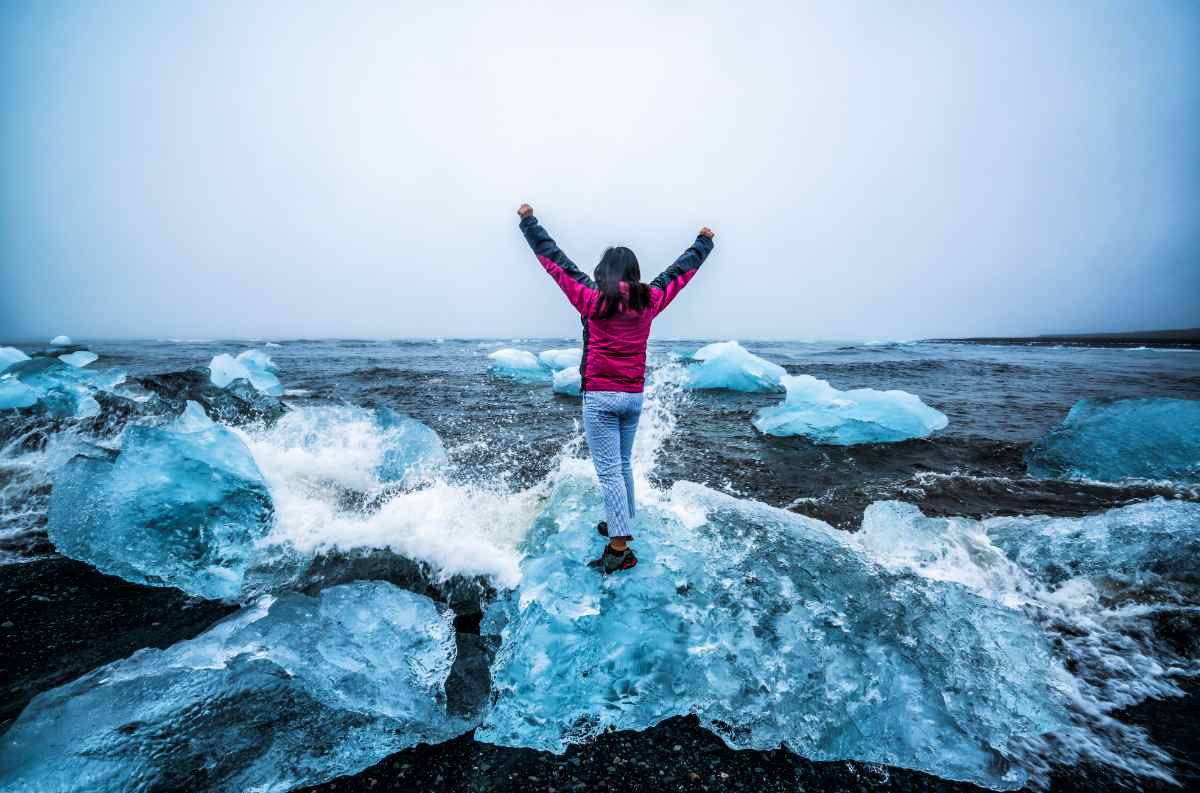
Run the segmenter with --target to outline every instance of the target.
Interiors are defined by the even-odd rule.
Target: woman
[[[539,261],[583,318],[583,354],[580,366],[585,434],[603,493],[607,522],[600,522],[598,531],[610,539],[600,558],[590,564],[608,573],[633,568],[638,561],[628,543],[632,538],[628,529],[635,510],[631,455],[642,406],[647,342],[652,322],[690,281],[713,248],[713,232],[704,226],[690,248],[648,285],[641,282],[637,257],[626,247],[608,247],[591,278],[577,268],[538,223],[528,203],[519,206],[520,227]]]

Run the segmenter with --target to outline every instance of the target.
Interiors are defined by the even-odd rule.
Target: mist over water
[[[636,250],[647,280],[668,265],[703,224],[717,230],[717,250],[687,295],[655,328],[660,337],[904,339],[1200,326],[1196,172],[1200,165],[1200,9],[1182,2],[967,5],[939,1],[901,10],[860,2],[821,7],[780,3],[669,5],[640,3],[596,8],[483,4],[420,8],[371,2],[306,4],[302,9],[250,2],[202,5],[7,3],[0,15],[4,111],[0,336],[29,340],[54,336],[143,338],[552,336],[573,332],[576,323],[515,232],[515,207],[528,200],[566,252],[588,271],[608,244],[624,243]]]

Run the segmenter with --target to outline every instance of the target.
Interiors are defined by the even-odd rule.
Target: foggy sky
[[[881,339],[1200,326],[1200,6],[1192,2],[1040,2],[669,4],[585,9],[578,3],[437,7],[437,3],[57,3],[0,4],[0,268],[0,338],[99,337],[263,337],[558,336],[578,334],[578,319],[530,254],[516,227],[515,207],[526,200],[567,253],[588,272],[609,243],[633,247],[648,281],[688,246],[701,224],[716,230],[716,251],[685,293],[655,325],[656,337]]]

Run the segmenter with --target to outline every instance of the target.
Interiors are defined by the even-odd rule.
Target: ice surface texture
[[[1200,400],[1149,398],[1116,400],[1083,399],[1074,405],[1064,420],[1036,442],[1026,455],[1030,475],[1046,478],[1082,478],[1114,481],[1129,477],[1200,482]]]
[[[580,370],[578,366],[567,368],[554,372],[553,377],[553,392],[570,396],[581,396],[581,391],[582,383]]]
[[[1026,778],[1021,768],[1008,762],[1014,739],[1051,732],[1066,722],[1064,710],[1048,677],[1052,663],[1041,631],[1022,614],[961,587],[906,572],[888,572],[824,523],[684,482],[675,484],[665,504],[644,506],[639,515],[639,566],[633,574],[604,577],[583,566],[600,549],[592,527],[602,509],[588,476],[562,476],[527,540],[522,585],[488,608],[483,632],[502,630],[503,642],[492,671],[494,702],[476,736],[488,742],[560,752],[607,729],[644,729],[668,717],[692,713],[734,748],[785,746],[811,759],[848,758],[914,768],[999,789],[1019,787]]]
[[[59,360],[72,366],[82,368],[97,360],[99,356],[91,351],[81,350],[75,352],[58,356]]]
[[[787,373],[782,367],[750,353],[735,340],[706,345],[693,353],[692,358],[698,362],[688,367],[688,387],[694,389],[726,389],[747,392],[773,392],[782,390],[781,380]]]
[[[35,404],[43,393],[29,386],[14,378],[5,377],[0,379],[0,409],[9,409],[29,407]]]
[[[274,599],[267,596],[196,637],[164,649],[146,649],[36,697],[0,741],[0,790],[10,793],[38,790],[88,793],[161,790],[282,791],[357,772],[388,755],[419,742],[441,743],[470,727],[446,714],[444,685],[455,658],[454,627],[429,599],[377,581],[331,587],[315,598],[293,593]]]
[[[0,347],[0,372],[4,371],[9,366],[20,361],[28,360],[29,356],[20,350],[13,347]]]
[[[539,362],[546,367],[556,372],[574,367],[578,368],[582,359],[582,348],[569,348],[567,349],[553,349],[544,351],[538,355]]]
[[[1030,615],[1055,640],[1059,688],[1071,701],[1071,725],[1055,732],[1053,740],[1029,745],[1037,763],[1072,767],[1083,761],[1097,761],[1134,775],[1170,779],[1169,759],[1140,728],[1112,719],[1112,714],[1151,698],[1184,696],[1177,682],[1200,671],[1200,660],[1162,629],[1174,623],[1186,627],[1200,592],[1200,503],[1158,498],[1079,518],[1037,516],[984,519],[925,517],[915,505],[897,502],[877,502],[866,509],[861,530],[851,539],[891,570],[913,572],[929,579],[962,584],[981,595]]]
[[[788,395],[781,404],[761,410],[754,420],[754,427],[769,435],[802,435],[818,443],[843,446],[867,443],[893,442],[923,437],[947,426],[948,420],[944,414],[924,404],[919,396],[900,390],[880,391],[868,388],[839,391],[827,382],[808,375],[782,377]]]
[[[57,416],[83,418],[96,415],[101,408],[93,396],[97,390],[111,391],[125,381],[125,372],[113,369],[101,370],[87,369],[63,361],[51,354],[16,361],[8,365],[0,382],[8,384],[0,387],[0,405],[5,401],[12,402],[8,407],[27,407],[39,401],[47,413]],[[35,402],[29,402],[30,395],[35,395]],[[15,382],[22,384],[25,388],[18,387]],[[6,401],[3,394],[9,395]]]
[[[115,459],[81,456],[74,458],[56,475],[49,508],[48,533],[59,552],[131,581],[158,586],[176,586],[192,594],[215,599],[237,596],[245,571],[252,561],[255,543],[270,531],[273,511],[266,484],[246,445],[233,431],[208,419],[198,404],[190,401],[184,415],[167,427],[131,426],[124,432],[122,449]]]
[[[283,388],[275,373],[277,368],[269,356],[255,348],[239,353],[236,357],[226,354],[216,355],[209,364],[212,382],[217,386],[225,387],[238,378],[248,380],[258,391],[274,396],[282,396]]]

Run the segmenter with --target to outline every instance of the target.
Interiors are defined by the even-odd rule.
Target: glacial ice
[[[41,396],[41,392],[23,383],[15,378],[5,377],[0,379],[0,409],[9,409],[29,407],[35,404]]]
[[[688,387],[694,389],[726,389],[747,392],[775,392],[781,389],[780,381],[787,373],[782,367],[749,352],[735,340],[710,344],[700,348],[692,355],[692,359],[698,362],[688,367]]]
[[[538,358],[530,352],[511,348],[505,348],[488,354],[492,362],[491,369],[497,375],[521,383],[533,383],[550,381],[552,376],[550,370],[542,365]]]
[[[803,435],[818,443],[837,445],[892,442],[924,437],[947,426],[948,420],[944,414],[924,404],[919,396],[899,390],[880,391],[868,388],[839,391],[826,382],[808,375],[782,377],[787,394],[782,404],[760,410],[752,424],[762,432],[771,435]]]
[[[56,356],[63,362],[75,367],[80,368],[85,367],[97,360],[99,356],[93,352],[84,350],[80,350],[72,353]]]
[[[554,372],[553,377],[553,392],[569,396],[581,396],[582,383],[580,369],[577,365],[569,368],[564,369]]]
[[[475,735],[486,742],[558,752],[609,729],[644,729],[671,716],[692,714],[733,748],[788,748],[814,760],[851,759],[906,767],[999,789],[1019,788],[1028,776],[1020,762],[1020,741],[1059,729],[1068,717],[1051,677],[1052,659],[1042,633],[1025,615],[956,585],[883,568],[827,524],[685,482],[676,483],[663,502],[643,505],[636,530],[640,563],[634,573],[604,578],[584,565],[600,549],[592,527],[603,509],[589,475],[561,474],[545,509],[526,538],[521,584],[487,607],[483,633],[501,633],[503,642],[493,667],[493,701]]]
[[[260,599],[196,637],[164,649],[145,649],[35,697],[0,741],[0,792],[36,790],[87,793],[178,789],[278,793],[360,771],[392,753],[421,742],[438,743],[465,732],[470,725],[446,713],[445,684],[456,656],[453,624],[428,598],[376,581],[335,586],[314,597],[293,593]]]
[[[65,335],[59,335],[50,340],[50,346],[72,346],[72,341],[70,337]]]
[[[570,348],[568,349],[551,349],[539,353],[538,360],[544,366],[555,372],[573,367],[578,368],[582,360],[582,348]]]
[[[274,396],[282,396],[283,387],[275,373],[277,368],[269,356],[255,348],[241,352],[235,357],[226,353],[215,356],[209,364],[212,382],[219,387],[226,387],[236,379],[247,379],[257,391]]]
[[[125,372],[116,369],[98,370],[81,368],[65,363],[52,355],[40,355],[11,363],[4,371],[6,380],[17,380],[27,388],[10,385],[4,389],[18,401],[26,402],[31,390],[47,412],[55,416],[85,418],[99,413],[99,406],[92,394],[98,390],[110,391],[125,381]]]
[[[1113,713],[1146,700],[1184,696],[1178,681],[1196,673],[1196,658],[1188,656],[1162,627],[1175,622],[1186,626],[1200,591],[1200,503],[1157,498],[1078,518],[1025,516],[986,519],[925,517],[916,505],[898,502],[875,502],[865,511],[861,530],[850,539],[893,572],[912,572],[929,579],[962,585],[992,600],[1028,614],[1055,640],[1059,687],[1071,701],[1071,723],[1047,741],[1026,741],[1038,763],[1072,767],[1083,761],[1096,761],[1134,775],[1171,781],[1170,760],[1139,727],[1110,718]]]
[[[167,427],[129,426],[124,433],[122,449],[114,460],[104,456],[77,456],[57,473],[51,497],[47,531],[59,552],[131,581],[158,586],[175,586],[197,596],[228,599],[237,596],[246,570],[253,561],[255,543],[270,532],[273,513],[271,499],[262,476],[245,444],[232,430],[211,421],[196,402],[189,402],[185,414]]]
[[[2,372],[11,365],[20,361],[29,360],[29,356],[17,348],[4,346],[6,347],[0,347],[0,372]]]
[[[1200,400],[1147,398],[1118,400],[1082,399],[1074,405],[1064,420],[1039,439],[1025,456],[1030,475],[1044,478],[1080,478],[1114,481],[1129,477],[1200,482]]]

